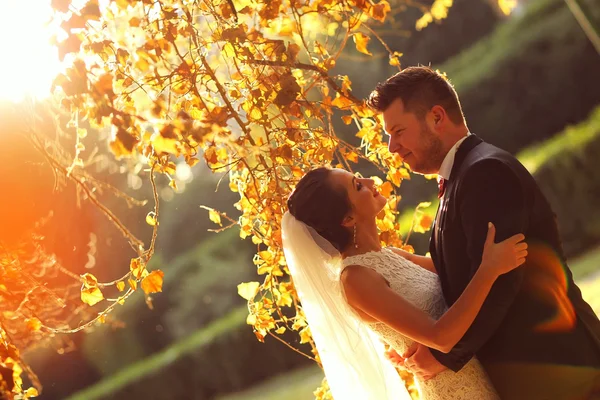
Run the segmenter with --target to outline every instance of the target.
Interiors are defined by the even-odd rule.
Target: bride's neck
[[[343,253],[343,257],[347,257],[365,253],[372,251],[377,251],[381,250],[381,246],[377,226],[375,220],[356,225],[356,236],[348,246]]]

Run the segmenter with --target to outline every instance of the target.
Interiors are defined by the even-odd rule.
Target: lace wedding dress
[[[387,280],[393,290],[413,305],[428,313],[432,318],[439,319],[447,309],[443,296],[440,282],[437,275],[405,259],[388,248],[384,248],[380,251],[367,253],[346,258],[343,262],[343,266],[354,265],[359,265],[373,269]],[[415,380],[422,400],[495,400],[499,398],[481,365],[474,357],[457,373],[447,370],[426,381]],[[404,353],[414,342],[383,323],[375,322],[368,325],[383,340],[393,347],[400,354]]]

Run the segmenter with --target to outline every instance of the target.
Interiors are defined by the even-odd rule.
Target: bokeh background
[[[70,336],[61,346],[44,345],[33,348],[24,355],[44,384],[43,400],[140,399],[310,399],[324,375],[313,363],[270,337],[260,344],[245,321],[247,314],[246,302],[237,293],[237,284],[256,279],[252,257],[256,248],[249,240],[242,241],[234,228],[220,233],[208,232],[215,227],[202,205],[219,209],[235,218],[238,195],[229,190],[226,176],[211,173],[202,162],[192,168],[182,162],[176,169],[177,192],[160,180],[161,215],[160,230],[153,266],[165,271],[164,292],[154,296],[151,310],[139,292],[115,312],[118,321]],[[458,91],[471,132],[515,154],[534,175],[555,210],[569,264],[589,303],[600,313],[600,170],[597,165],[600,154],[600,54],[565,0],[520,0],[510,16],[505,16],[494,0],[455,0],[446,20],[417,31],[414,23],[423,13],[403,1],[389,1],[398,14],[394,24],[377,30],[392,50],[402,52],[402,66],[426,64],[445,72]],[[93,206],[83,203],[79,207],[74,188],[68,185],[61,192],[53,192],[53,174],[23,140],[11,134],[10,123],[18,123],[20,116],[14,112],[14,101],[0,101],[0,189],[0,236],[7,241],[17,230],[52,211],[52,221],[45,226],[45,244],[66,264],[82,266],[77,273],[93,272],[100,280],[115,277],[133,253],[117,231]],[[388,62],[387,51],[371,43],[372,58],[347,47],[336,69],[352,78],[354,94],[364,98],[376,84],[395,72]],[[400,188],[403,230],[410,230],[416,204],[432,200],[431,213],[435,208],[436,183],[414,175]],[[102,152],[107,161],[94,173],[135,198],[151,198],[151,187]],[[129,208],[118,197],[106,200],[135,234],[147,239],[148,233],[145,217],[152,206]],[[594,0],[580,0],[574,3],[597,35],[600,30],[600,8]],[[419,254],[426,253],[429,233],[412,233],[409,242]],[[350,143],[358,143],[355,130],[339,121],[336,132]],[[378,175],[378,171],[364,164],[356,168],[364,175]],[[25,200],[33,213],[18,213]],[[99,136],[99,148],[106,149],[106,138]],[[49,114],[38,123],[51,125]],[[299,348],[296,336],[287,339]]]

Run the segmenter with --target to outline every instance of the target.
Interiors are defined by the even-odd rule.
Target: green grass
[[[590,115],[588,119],[583,122],[576,125],[567,127],[564,131],[545,141],[537,145],[528,148],[520,152],[517,157],[529,171],[533,174],[543,165],[551,159],[567,152],[573,152],[585,147],[588,143],[600,136],[600,107],[597,107]]]
[[[594,273],[600,271],[600,247],[585,253],[585,254],[574,259],[569,261],[569,266],[573,272],[574,278],[576,282],[582,282],[587,280],[591,278]],[[600,295],[600,287],[598,292]]]
[[[245,306],[234,310],[224,317],[212,323],[205,328],[173,344],[162,351],[141,360],[126,367],[109,377],[66,399],[69,400],[90,400],[106,398],[120,389],[160,370],[184,356],[195,351],[212,342],[218,337],[226,334],[243,325],[248,312]]]
[[[314,399],[313,393],[317,387],[319,387],[324,376],[323,371],[317,366],[310,366],[280,375],[270,379],[266,382],[256,386],[246,391],[217,398],[217,400],[278,400],[282,399],[291,400],[303,400]]]

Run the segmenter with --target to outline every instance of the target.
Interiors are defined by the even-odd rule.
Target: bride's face
[[[330,179],[333,184],[338,185],[346,190],[351,204],[353,217],[359,220],[367,220],[374,219],[377,215],[384,207],[386,203],[386,199],[376,190],[373,179],[360,178],[345,170],[341,169],[332,169]]]

